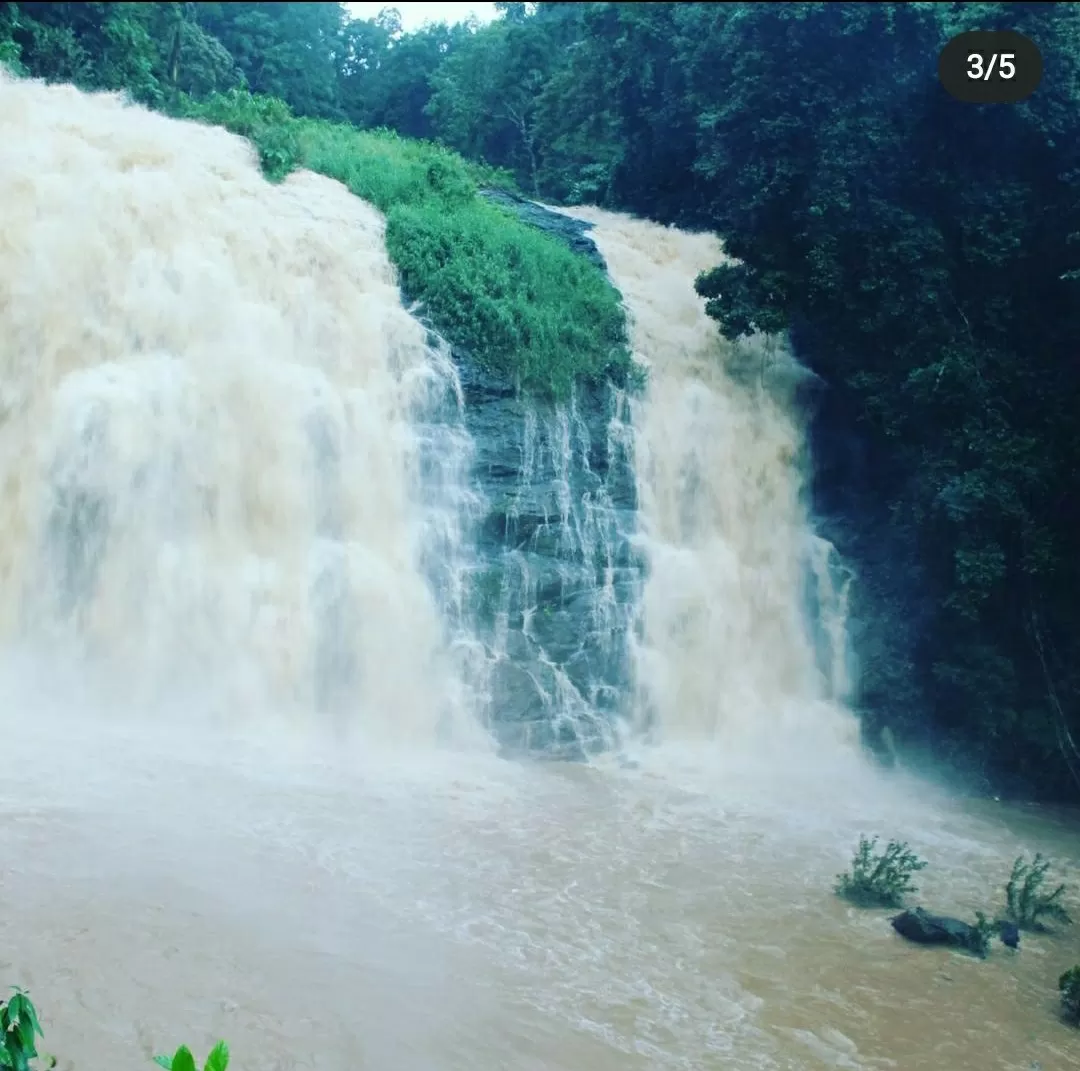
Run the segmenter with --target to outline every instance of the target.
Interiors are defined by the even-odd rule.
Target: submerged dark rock
[[[1000,921],[998,925],[1000,938],[1003,944],[1010,948],[1017,949],[1019,945],[1020,933],[1018,926],[1014,923],[1006,921]]]
[[[576,253],[585,257],[606,273],[606,264],[588,233],[593,226],[585,221],[569,218],[517,195],[499,189],[484,189],[479,194],[489,201],[510,210],[523,222],[556,238]]]
[[[892,927],[903,937],[916,943],[932,945],[947,945],[963,948],[978,955],[986,955],[986,934],[976,926],[952,917],[932,914],[920,907],[902,912],[891,920]],[[1012,947],[1016,947],[1016,943],[1009,943],[1014,936],[1017,942],[1019,937],[998,924],[1002,941]]]

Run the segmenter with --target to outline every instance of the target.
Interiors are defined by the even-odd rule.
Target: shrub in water
[[[988,954],[992,937],[999,932],[999,924],[995,921],[991,921],[982,911],[975,911],[976,920],[971,931],[971,939],[969,945],[970,951],[983,958]]]
[[[1020,928],[1043,932],[1048,928],[1041,920],[1045,918],[1063,924],[1070,924],[1072,919],[1060,901],[1066,890],[1066,885],[1062,882],[1049,895],[1041,891],[1051,862],[1037,853],[1032,863],[1026,863],[1022,856],[1017,858],[1005,888],[1006,916]]]
[[[879,838],[860,837],[859,846],[855,853],[850,871],[837,876],[836,893],[859,906],[897,907],[901,905],[906,894],[917,891],[911,879],[914,873],[925,868],[928,862],[919,858],[904,842],[890,841],[881,855],[873,853]]]

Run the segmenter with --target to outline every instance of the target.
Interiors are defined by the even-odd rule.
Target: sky
[[[494,3],[444,2],[417,2],[413,0],[383,0],[375,3],[346,3],[342,5],[358,18],[372,18],[383,8],[396,7],[401,15],[403,29],[408,32],[418,29],[426,22],[443,22],[454,23],[463,21],[472,13],[482,22],[492,21],[496,15]]]

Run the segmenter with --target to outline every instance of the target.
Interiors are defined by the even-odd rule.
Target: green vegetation
[[[187,1046],[180,1046],[172,1057],[161,1055],[155,1057],[155,1063],[169,1071],[199,1071],[193,1055]],[[227,1044],[223,1041],[219,1041],[209,1054],[203,1067],[203,1071],[227,1071],[230,1056]]]
[[[906,843],[891,840],[881,854],[873,853],[879,839],[875,836],[871,841],[862,835],[849,872],[837,876],[836,891],[838,895],[861,907],[897,907],[901,905],[906,894],[918,891],[912,881],[913,874],[925,868],[927,863],[910,850]]]
[[[1021,855],[1015,860],[1010,877],[1005,887],[1006,917],[1020,928],[1044,933],[1048,927],[1042,922],[1043,918],[1067,925],[1072,923],[1072,919],[1060,901],[1066,890],[1066,886],[1063,882],[1047,895],[1042,890],[1051,862],[1037,853],[1031,863],[1026,863]]]
[[[387,214],[386,245],[406,295],[420,303],[434,325],[452,344],[467,351],[492,372],[517,380],[525,389],[564,398],[578,378],[625,380],[630,367],[625,322],[618,294],[597,268],[553,239],[517,221],[510,212],[478,198],[478,184],[506,179],[488,168],[467,164],[460,156],[436,144],[406,140],[389,131],[364,131],[321,120],[295,120],[281,101],[234,91],[181,105],[183,115],[223,126],[252,140],[268,178],[279,179],[300,165],[335,179]]]
[[[920,908],[904,913],[914,919],[915,927],[947,932],[952,943],[961,945],[981,957],[987,956],[993,936],[1012,930],[1013,936],[1004,938],[1015,947],[1015,932],[1010,923],[1018,929],[1044,933],[1050,932],[1043,919],[1069,925],[1073,921],[1061,901],[1068,887],[1062,882],[1049,893],[1042,892],[1051,863],[1038,853],[1029,864],[1020,856],[1015,861],[1005,889],[1005,912],[1003,918],[991,920],[983,911],[975,911],[975,923],[968,924],[942,916],[929,915]],[[916,855],[905,842],[889,841],[883,853],[875,853],[879,838],[861,836],[849,871],[837,876],[835,893],[860,907],[900,907],[906,895],[917,891],[911,877],[928,863]],[[914,937],[900,926],[905,936]],[[1080,977],[1074,982],[1080,986]]]
[[[449,341],[469,352],[494,372],[519,379],[524,386],[566,396],[576,377],[625,379],[630,363],[620,297],[600,270],[550,237],[519,223],[508,211],[480,200],[476,194],[477,171],[451,152],[431,144],[405,140],[391,133],[358,132],[346,127],[307,122],[301,136],[305,166],[340,180],[359,196],[375,203],[387,216],[386,247],[399,272],[404,292],[422,303],[433,322]]]
[[[36,1037],[43,1037],[36,1010],[28,995],[16,986],[13,997],[6,1001],[0,1000],[0,1071],[28,1071],[30,1061],[37,1058]]]
[[[1058,987],[1060,994],[1062,1012],[1066,1020],[1080,1027],[1080,965],[1076,965],[1061,975],[1058,982]]]
[[[290,65],[276,51],[343,33],[340,11],[332,19],[325,4],[138,5],[5,5],[6,53],[24,71],[93,86],[124,87],[137,99],[182,117],[221,125],[251,140],[267,178],[277,182],[299,166],[336,178],[385,213],[387,248],[403,289],[444,336],[487,368],[533,393],[566,398],[577,379],[627,381],[631,366],[620,296],[600,270],[553,239],[526,226],[510,212],[478,197],[481,185],[513,186],[511,176],[486,166],[469,164],[454,152],[430,142],[409,141],[390,131],[361,131],[326,117],[341,118],[323,70],[313,82],[293,85],[292,98],[309,117],[300,119],[281,98],[252,93],[239,82],[285,93],[290,84],[283,74]],[[182,61],[205,46],[210,33],[236,57],[246,57],[259,40],[281,64],[280,79],[267,81],[263,64],[237,64],[213,77],[196,76]],[[91,24],[101,33],[136,35],[144,52],[141,81],[132,81],[98,56]],[[77,59],[60,64],[56,50],[61,37]],[[222,9],[215,14],[189,12],[189,6]],[[320,21],[302,30],[308,16]],[[92,10],[63,14],[66,7]]]
[[[999,932],[996,922],[989,920],[983,912],[976,910],[969,948],[977,956],[984,958],[988,955],[992,938]]]
[[[292,171],[303,165],[303,153],[298,134],[298,124],[288,106],[281,99],[253,95],[245,90],[234,89],[224,94],[215,93],[203,100],[197,101],[189,97],[179,97],[169,109],[180,117],[194,119],[213,125],[220,125],[249,140],[257,151],[263,173],[271,182],[279,182]]]
[[[7,1001],[0,1000],[0,1071],[31,1071],[31,1062],[39,1058],[35,1039],[43,1036],[36,1009],[26,992],[14,986],[14,995]],[[159,1055],[153,1061],[168,1071],[200,1071],[188,1046],[180,1046],[173,1056]],[[228,1045],[220,1040],[208,1056],[202,1071],[227,1071],[230,1055]],[[44,1057],[49,1068],[54,1067],[57,1061],[52,1057]]]

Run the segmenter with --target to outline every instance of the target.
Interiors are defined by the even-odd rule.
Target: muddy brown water
[[[525,765],[457,755],[374,758],[225,738],[210,744],[141,729],[71,724],[48,730],[50,761],[41,767],[41,719],[4,749],[0,833],[0,973],[33,993],[60,1068],[133,1068],[183,1040],[204,1051],[219,1036],[230,1040],[236,1067],[459,1071],[482,1069],[916,1069],[1064,1071],[1080,1062],[1080,1034],[1057,1019],[1056,977],[1080,957],[1080,934],[1024,938],[1017,954],[997,944],[987,960],[905,943],[888,926],[888,912],[854,910],[832,895],[831,884],[861,831],[906,837],[930,860],[917,899],[940,911],[994,910],[1011,861],[1020,850],[1048,853],[1074,882],[1080,879],[1080,821],[1075,813],[949,797],[934,787],[856,767],[826,772],[730,768],[666,750],[643,755],[638,768]]]

